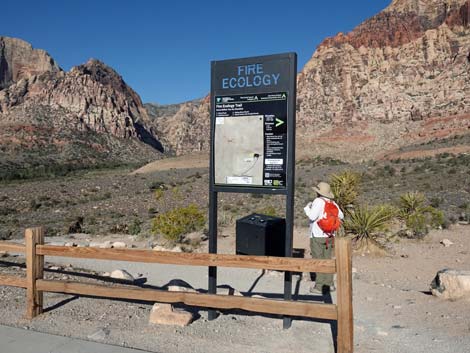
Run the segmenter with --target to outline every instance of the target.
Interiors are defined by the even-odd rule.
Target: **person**
[[[305,207],[304,210],[310,221],[310,246],[312,258],[321,259],[328,259],[332,257],[334,245],[334,236],[344,218],[344,215],[339,206],[334,201],[334,195],[329,184],[325,182],[321,182],[312,188],[316,193],[316,197],[313,202],[309,202]],[[335,290],[333,279],[333,274],[316,273],[314,285],[310,288],[310,292],[315,293],[320,293],[325,294]]]

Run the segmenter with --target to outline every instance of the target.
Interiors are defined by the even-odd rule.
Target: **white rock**
[[[448,247],[454,244],[453,242],[452,242],[448,239],[444,239],[439,242],[444,245],[446,247]]]
[[[152,308],[149,319],[150,324],[176,325],[177,326],[186,326],[190,324],[193,320],[193,313],[183,310],[174,308],[171,304],[156,303]]]
[[[443,269],[445,270],[438,271],[434,279],[431,284],[431,290],[432,294],[438,297],[445,299],[449,299],[453,300],[461,298],[466,297],[470,298],[470,271]]]
[[[101,276],[106,277],[110,277],[111,275],[111,273],[109,272],[104,272],[104,274],[103,272]]]
[[[194,232],[184,235],[185,240],[190,241],[200,241],[204,238],[204,234],[201,232]]]
[[[180,246],[176,246],[170,250],[173,252],[183,252],[182,248]]]
[[[112,242],[110,241],[105,241],[104,243],[100,244],[99,248],[103,248],[105,249],[112,248]]]
[[[116,249],[122,248],[126,248],[127,246],[127,244],[123,242],[119,242],[120,241],[116,242],[113,242],[112,245],[113,248],[118,248]]]
[[[76,247],[77,245],[76,243],[72,242],[69,242],[65,243],[65,246],[70,247]]]
[[[357,273],[357,269],[354,267],[352,267],[352,273]]]
[[[110,277],[112,278],[128,280],[133,281],[134,279],[134,277],[129,273],[125,270],[119,269],[120,270],[115,270],[111,272]]]
[[[160,245],[157,245],[153,247],[153,250],[158,251],[168,251],[166,248]]]
[[[4,257],[8,257],[9,256],[8,252],[4,251],[0,251],[0,258]]]
[[[182,280],[178,279],[175,279],[170,281],[166,287],[167,287],[168,291],[172,291],[189,292],[196,292],[196,290],[188,283]]]
[[[234,288],[228,285],[221,285],[217,286],[217,294],[220,295],[229,295],[238,296],[242,296],[244,295]]]

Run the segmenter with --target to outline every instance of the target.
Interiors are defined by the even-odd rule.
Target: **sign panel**
[[[260,187],[264,186],[271,187],[284,187],[286,183],[287,141],[287,92],[282,92],[248,95],[216,96],[215,113],[215,158],[214,162],[215,168],[215,183],[221,185],[248,185]]]
[[[290,151],[294,148],[295,104],[296,55],[292,53],[212,62],[211,113],[212,124],[211,135],[211,185],[222,191],[226,188],[249,191],[256,188],[286,190],[289,179],[288,175],[294,166]]]

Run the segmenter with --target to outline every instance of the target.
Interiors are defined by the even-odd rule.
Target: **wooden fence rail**
[[[4,275],[0,275],[0,285],[26,288],[26,317],[31,319],[43,312],[43,292],[52,292],[102,297],[169,303],[183,303],[187,305],[215,309],[240,309],[260,313],[334,320],[338,322],[338,330],[336,340],[338,353],[353,353],[352,269],[350,241],[343,238],[335,239],[335,259],[328,260],[217,254],[200,254],[178,253],[136,249],[105,249],[44,245],[44,228],[32,228],[25,231],[25,245],[8,242],[0,242],[0,250],[16,253],[25,253],[26,261],[26,278]],[[328,304],[300,301],[252,298],[187,292],[174,292],[144,288],[118,287],[67,281],[44,280],[44,256],[53,256],[166,264],[247,268],[300,272],[337,273],[337,304]]]

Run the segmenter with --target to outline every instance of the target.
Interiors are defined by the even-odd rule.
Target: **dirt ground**
[[[470,342],[470,300],[446,301],[430,295],[429,286],[437,271],[444,268],[470,269],[470,225],[454,225],[449,230],[433,231],[423,241],[403,240],[392,245],[390,256],[376,257],[364,254],[354,254],[353,272],[355,352],[463,353],[469,352]],[[23,319],[25,294],[23,289],[0,287],[0,323],[45,332],[138,348],[154,352],[326,352],[333,352],[332,323],[295,319],[291,329],[283,331],[281,318],[256,315],[239,311],[224,311],[215,321],[207,321],[207,311],[197,308],[187,308],[195,313],[196,319],[189,327],[158,326],[147,323],[152,304],[71,296],[49,293],[45,295],[46,313],[30,322]],[[60,270],[47,270],[46,277],[81,281],[104,282],[95,278],[86,278],[78,268],[86,268],[93,271],[88,273],[99,275],[103,272],[118,268],[125,268],[135,276],[141,275],[147,278],[147,283],[162,288],[170,279],[181,278],[200,290],[206,289],[207,277],[205,268],[188,269],[180,266],[168,266],[162,270],[161,266],[119,262],[53,258],[45,259],[61,264]],[[258,270],[219,270],[219,284],[228,284],[247,295],[279,296],[282,292],[283,275],[275,271],[262,275]],[[301,279],[297,275],[294,279],[296,298],[322,301],[329,299],[309,294],[308,289],[311,284],[307,278]],[[24,270],[16,264],[23,262],[20,257],[1,258],[0,273],[24,274]],[[233,235],[226,231],[220,240],[220,252],[233,252]],[[295,234],[295,247],[308,246],[307,228],[297,228]],[[141,247],[146,245],[125,237],[124,242]],[[455,244],[445,248],[440,242],[445,237]]]
[[[207,209],[208,172],[205,158],[185,158],[168,159],[163,166],[151,165],[135,174],[128,170],[97,171],[44,180],[16,181],[0,185],[0,239],[11,239],[22,242],[23,227],[45,225],[48,242],[64,243],[72,240],[85,246],[91,242],[122,241],[139,248],[148,248],[160,240],[151,233],[151,223],[155,215],[177,206],[195,203],[202,209]],[[422,240],[403,239],[390,245],[389,256],[377,257],[366,254],[354,254],[353,265],[355,352],[414,353],[468,353],[470,345],[470,300],[446,301],[430,295],[430,284],[437,271],[446,268],[470,270],[470,225],[454,225],[449,229],[433,231]],[[283,331],[280,317],[256,315],[240,311],[224,311],[215,321],[208,321],[206,309],[186,308],[195,314],[196,320],[186,328],[150,325],[148,319],[152,303],[121,301],[45,293],[46,312],[31,322],[24,319],[25,290],[0,286],[0,323],[50,333],[137,348],[153,352],[310,352],[329,353],[334,351],[333,339],[334,323],[295,319],[291,329]],[[422,191],[433,204],[443,210],[452,224],[470,210],[470,169],[469,156],[441,155],[435,158],[353,165],[330,159],[306,159],[298,162],[296,174],[296,210],[294,247],[308,249],[306,221],[301,209],[312,196],[310,187],[320,180],[327,180],[331,174],[351,169],[361,173],[363,180],[360,200],[366,204],[393,202],[406,191]],[[149,286],[164,288],[172,279],[182,279],[198,290],[205,291],[207,287],[207,268],[59,258],[49,258],[45,260],[61,267],[45,271],[47,278],[90,282],[114,285],[102,273],[124,268],[136,277],[145,277]],[[277,197],[225,194],[219,199],[219,253],[235,253],[234,219],[267,207],[282,208],[283,198]],[[259,295],[280,299],[283,292],[283,274],[275,271],[263,273],[257,270],[218,269],[218,284],[232,286],[246,296]],[[307,275],[293,278],[294,299],[335,302],[335,293],[328,299],[308,292],[311,283]],[[23,258],[13,256],[0,258],[0,272],[24,275]],[[82,217],[81,234],[69,234],[69,225],[74,223]],[[207,240],[191,251],[207,252]],[[445,237],[455,244],[445,248],[440,242]],[[160,200],[156,192],[163,184],[165,188]]]

